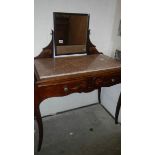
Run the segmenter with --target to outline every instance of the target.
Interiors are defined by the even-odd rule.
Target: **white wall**
[[[101,100],[101,104],[104,105],[105,108],[114,116],[115,116],[115,112],[118,99],[120,94],[121,86],[122,85],[118,84],[117,85],[110,87],[102,88]],[[119,114],[118,121],[121,122],[121,111]]]
[[[113,39],[114,27],[116,22],[115,19],[117,7],[117,0],[34,0],[34,17],[35,21],[34,22],[34,55],[36,56],[41,52],[42,48],[46,46],[50,42],[51,38],[50,33],[53,28],[53,12],[69,12],[86,13],[90,13],[90,25],[91,33],[90,37],[92,42],[97,46],[97,49],[107,55],[112,56],[114,52],[113,47],[115,42]],[[69,109],[98,102],[97,97],[97,91],[93,91],[95,92],[84,94],[86,93],[80,94],[72,94],[66,97],[52,98],[45,100],[46,104],[41,104],[41,111],[42,115],[50,114],[51,113],[55,113],[59,111],[63,111]]]
[[[102,103],[107,110],[114,116],[115,116],[115,112],[117,103],[120,93],[121,89],[121,85],[119,84],[111,87],[106,88],[102,88],[102,90],[101,99]],[[114,51],[117,49],[121,50],[121,38],[122,37],[118,36],[118,30],[119,24],[121,17],[121,0],[118,0],[117,3],[115,13],[113,28],[112,30],[111,41],[112,52],[111,56],[114,56]],[[121,122],[121,111],[120,111],[118,119],[119,122]]]

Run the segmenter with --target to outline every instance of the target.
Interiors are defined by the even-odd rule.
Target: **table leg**
[[[118,117],[121,105],[121,94],[120,94],[117,104],[116,108],[115,117],[115,124],[118,124]]]
[[[39,138],[38,147],[38,151],[42,150],[41,149],[43,138],[43,125],[41,115],[39,106],[41,101],[39,97],[38,89],[36,85],[34,88],[34,111],[37,122],[39,133]]]
[[[38,151],[42,150],[41,149],[43,138],[43,125],[40,111],[39,107],[37,108],[35,114],[36,112],[36,118],[38,126],[39,134],[39,138],[38,147]]]
[[[98,101],[100,105],[101,102],[101,88],[98,88]]]

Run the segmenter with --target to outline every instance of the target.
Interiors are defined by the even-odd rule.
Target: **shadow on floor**
[[[34,140],[35,146],[34,151],[35,149],[35,155],[121,155],[121,128],[120,124],[116,125],[114,119],[98,104],[91,106],[74,110],[53,116],[43,119],[44,133],[42,148],[40,152],[37,152],[38,132],[36,121],[35,124],[35,131]]]

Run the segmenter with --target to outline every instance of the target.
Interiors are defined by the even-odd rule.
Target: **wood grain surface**
[[[119,69],[119,71],[121,67],[120,62],[117,61],[107,56],[99,54],[96,54],[92,55],[87,55],[72,57],[74,56],[70,57],[56,58],[55,59],[51,58],[44,58],[36,59],[34,60],[35,66],[35,71],[37,75],[37,80],[50,79],[58,77],[61,77],[69,75],[71,76],[72,75],[90,74],[98,72]]]

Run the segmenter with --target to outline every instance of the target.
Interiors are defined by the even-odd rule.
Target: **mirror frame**
[[[54,49],[54,53],[53,53],[55,58],[55,56],[58,56],[68,55],[83,54],[87,54],[87,48],[89,36],[89,26],[90,14],[84,13],[74,13],[60,12],[53,12],[53,17],[54,31],[53,36],[54,34],[53,41]],[[55,32],[56,26],[56,22],[54,21],[56,21],[55,17],[56,19],[56,14],[62,14],[73,15],[77,16],[75,15],[86,16],[88,17],[87,31],[86,34],[87,32],[86,37],[86,51],[84,52],[78,52],[72,53],[58,54],[57,52],[57,48],[55,42],[55,34],[56,36]]]

